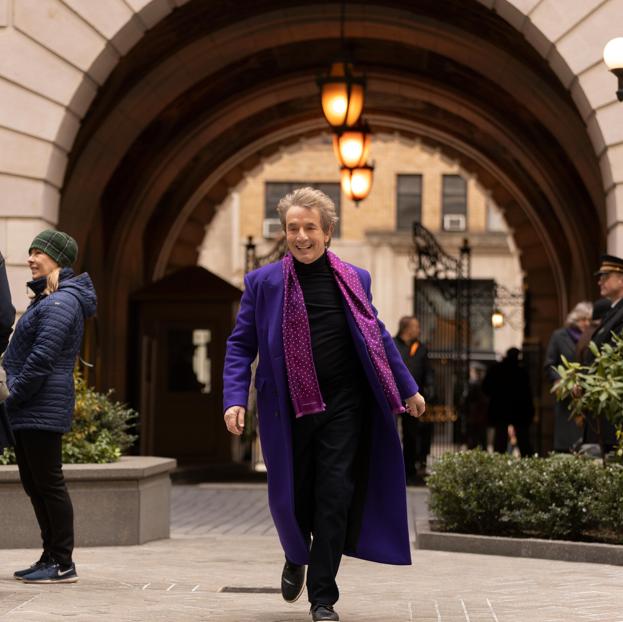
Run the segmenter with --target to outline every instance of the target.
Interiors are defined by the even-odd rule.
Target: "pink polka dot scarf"
[[[282,324],[285,360],[290,393],[296,417],[323,412],[326,408],[319,386],[313,359],[310,328],[302,289],[297,277],[292,256],[288,252],[282,260],[284,280],[284,300]],[[327,250],[327,258],[339,288],[346,301],[365,342],[378,377],[391,409],[394,414],[405,412],[386,354],[378,321],[357,274],[353,268],[343,262],[334,254]]]

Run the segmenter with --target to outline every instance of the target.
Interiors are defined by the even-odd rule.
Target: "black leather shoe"
[[[286,560],[282,573],[281,582],[281,591],[283,599],[287,602],[292,603],[298,600],[303,591],[305,586],[306,570],[306,566],[296,565],[291,563]]]
[[[318,604],[316,605],[312,605],[310,612],[312,617],[312,622],[333,621],[339,621],[339,617],[336,611],[334,611],[333,607],[329,605],[324,605]]]

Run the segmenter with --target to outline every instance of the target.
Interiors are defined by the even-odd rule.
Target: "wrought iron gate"
[[[423,340],[427,346],[434,375],[434,383],[423,420],[433,424],[433,431],[430,458],[434,461],[447,451],[457,449],[464,441],[466,430],[466,418],[461,406],[467,391],[469,379],[471,295],[470,277],[471,251],[466,238],[460,250],[458,259],[445,252],[431,232],[419,223],[414,223],[412,257],[414,269],[414,315],[419,319]]]

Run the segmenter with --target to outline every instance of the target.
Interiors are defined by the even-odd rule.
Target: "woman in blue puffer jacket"
[[[31,501],[41,530],[43,553],[38,561],[29,568],[15,572],[15,578],[29,583],[56,583],[75,582],[78,578],[72,558],[74,541],[73,508],[64,480],[61,455],[63,433],[70,430],[75,400],[73,369],[81,344],[85,319],[95,314],[96,294],[89,275],[85,273],[76,276],[70,267],[77,257],[77,244],[67,233],[46,229],[34,239],[30,247],[28,262],[33,278],[27,285],[34,295],[30,304],[18,322],[4,358],[9,396],[5,403],[16,442],[15,450],[22,484]]]

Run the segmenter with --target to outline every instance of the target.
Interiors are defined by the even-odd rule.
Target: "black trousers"
[[[52,559],[63,567],[71,565],[74,543],[73,506],[67,490],[62,470],[61,450],[62,446],[62,433],[36,430],[20,430],[15,432],[15,451],[22,485],[33,506],[40,529],[43,545],[43,558]]]
[[[307,578],[308,600],[313,604],[333,605],[339,599],[339,591],[335,580],[347,540],[349,524],[349,514],[355,492],[362,434],[365,426],[364,404],[365,394],[358,386],[352,386],[330,391],[322,390],[327,406],[326,412],[303,416],[293,421],[293,443],[295,510],[298,523],[311,546]]]
[[[418,465],[424,467],[431,449],[433,427],[432,423],[418,421],[416,418],[406,413],[401,414],[402,430],[403,452],[405,467],[405,473],[408,480],[416,476]]]

